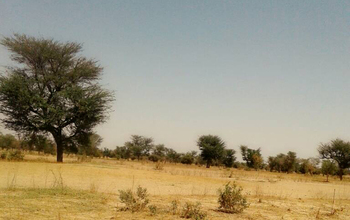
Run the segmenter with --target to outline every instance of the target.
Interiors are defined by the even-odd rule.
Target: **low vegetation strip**
[[[85,219],[96,219],[105,218],[111,215],[113,210],[112,208],[108,206],[106,196],[102,194],[87,192],[89,191],[75,190],[68,188],[18,188],[14,189],[0,189],[0,219]]]

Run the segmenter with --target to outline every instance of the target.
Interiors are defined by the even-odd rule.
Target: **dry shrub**
[[[77,161],[80,162],[91,162],[93,157],[85,155],[77,155]]]
[[[157,163],[156,161],[155,168],[153,169],[158,170],[163,170],[164,166],[164,163],[160,162],[159,160]]]
[[[2,160],[6,159],[7,155],[7,153],[5,152],[1,152],[0,157],[0,159],[4,159]]]
[[[181,217],[182,218],[200,220],[205,220],[207,216],[207,214],[201,210],[201,204],[198,202],[195,204],[188,202],[186,202],[182,210]]]
[[[156,215],[158,210],[157,206],[153,205],[149,205],[148,207],[150,212],[151,212],[151,215],[154,216]]]
[[[179,202],[178,200],[173,200],[170,205],[170,212],[174,215],[176,215],[178,210]]]
[[[218,201],[219,205],[219,210],[223,212],[230,213],[240,213],[246,208],[249,206],[245,197],[241,193],[243,189],[239,187],[234,183],[232,183],[232,185],[229,181],[224,187],[224,189],[218,189],[219,197]]]
[[[123,210],[128,210],[132,212],[135,212],[143,210],[147,205],[149,202],[147,191],[147,189],[139,186],[138,187],[135,194],[131,189],[125,190],[119,190],[120,195],[119,196],[121,202],[125,204],[125,208],[124,206]]]
[[[22,161],[24,158],[24,154],[19,150],[15,150],[13,151],[9,151],[7,154],[6,159],[10,161]]]

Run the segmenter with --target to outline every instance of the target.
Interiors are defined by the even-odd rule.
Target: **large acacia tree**
[[[261,149],[259,148],[255,150],[256,149],[251,149],[246,146],[242,145],[240,148],[242,156],[242,159],[247,162],[246,163],[249,168],[253,168],[257,170],[262,167],[263,161],[263,159],[261,153]]]
[[[206,162],[206,167],[209,168],[212,164],[213,161],[218,160],[222,160],[224,155],[225,145],[224,141],[219,137],[214,135],[204,135],[198,138],[197,145],[201,151],[201,156]]]
[[[94,126],[105,121],[113,97],[112,93],[102,88],[98,83],[103,69],[99,66],[95,60],[81,56],[82,44],[71,42],[63,43],[50,39],[30,37],[25,35],[15,34],[14,36],[3,38],[0,43],[10,51],[12,60],[19,65],[8,68],[0,78],[0,112],[5,116],[2,121],[6,128],[13,130],[19,133],[36,133],[51,134],[57,145],[57,162],[63,162],[63,152],[80,144],[87,144],[90,135]]]
[[[338,165],[339,171],[339,176],[340,180],[342,180],[344,172],[344,170],[350,167],[350,142],[347,142],[340,139],[336,139],[334,140],[333,140],[329,143],[325,144],[321,144],[318,149],[319,154],[321,159],[327,159],[336,161]]]

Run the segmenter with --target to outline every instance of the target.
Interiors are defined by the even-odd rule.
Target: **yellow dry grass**
[[[147,162],[124,161],[101,159],[94,159],[90,162],[78,163],[75,157],[67,158],[65,163],[61,164],[52,163],[55,158],[32,155],[26,155],[26,162],[14,162],[0,161],[0,219],[180,219],[178,215],[172,215],[169,210],[170,202],[175,199],[179,200],[183,205],[186,201],[201,202],[203,210],[207,212],[209,219],[349,219],[350,213],[350,182],[348,178],[341,182],[333,177],[329,183],[324,182],[325,178],[321,176],[308,176],[297,174],[285,174],[262,171],[247,171],[234,169],[230,170],[216,167],[208,168],[178,164],[165,164],[162,170],[155,170],[155,163]],[[250,207],[240,214],[226,214],[217,211],[217,190],[229,181],[234,181],[244,189],[243,193],[247,196]],[[156,215],[152,216],[148,210],[138,213],[132,213],[118,210],[123,206],[118,200],[118,190],[135,188],[139,185],[146,188],[150,194],[150,203],[159,207]],[[335,212],[332,213],[334,189],[335,191]]]

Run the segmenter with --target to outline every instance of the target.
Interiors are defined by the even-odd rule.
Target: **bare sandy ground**
[[[94,159],[90,162],[78,163],[73,159],[63,164],[50,163],[51,158],[47,158],[42,161],[12,162],[0,161],[0,219],[138,219],[142,218],[151,219],[179,219],[178,215],[171,215],[167,210],[171,201],[177,198],[183,205],[186,201],[201,202],[203,210],[208,213],[208,219],[350,219],[350,182],[347,177],[343,182],[331,177],[330,182],[325,182],[325,177],[319,176],[308,176],[297,174],[284,174],[261,171],[247,171],[214,167],[207,169],[203,167],[168,164],[164,164],[162,170],[155,170],[155,163]],[[251,206],[241,214],[226,214],[217,211],[217,190],[229,181],[233,181],[242,186]],[[139,185],[147,188],[151,199],[151,203],[160,208],[156,216],[151,216],[149,212],[133,213],[117,211],[122,206],[118,198],[118,190],[135,188]],[[83,195],[71,193],[60,197],[60,194],[41,194],[39,189],[63,186],[73,190],[83,190]],[[35,191],[30,200],[26,200],[28,192],[27,188]],[[80,212],[81,207],[91,206],[93,208]],[[334,213],[332,213],[334,191],[335,195]],[[40,208],[38,212],[31,212],[36,207]],[[26,159],[30,160],[35,159],[29,155]]]

